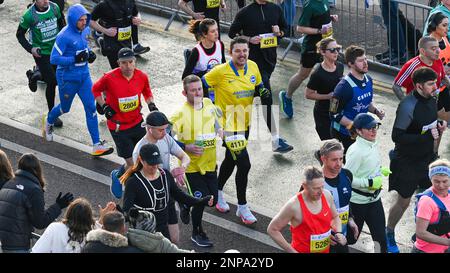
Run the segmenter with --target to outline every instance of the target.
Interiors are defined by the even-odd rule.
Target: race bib
[[[277,37],[272,33],[268,33],[264,34],[260,34],[259,36],[261,37],[260,44],[260,48],[266,48],[277,47]]]
[[[322,39],[327,38],[332,36],[333,34],[332,22],[329,23],[321,26],[323,27],[321,28],[326,27],[328,28],[327,32],[323,33],[322,34]]]
[[[330,247],[330,243],[331,229],[325,233],[316,235],[311,235],[310,238],[310,252],[312,253],[316,253],[323,252]]]
[[[131,37],[131,26],[127,26],[129,27],[122,28],[118,28],[118,41],[122,41],[129,40]]]
[[[139,99],[138,95],[137,95],[129,97],[121,98],[118,99],[119,103],[119,108],[121,112],[129,112],[134,110],[137,109],[138,105],[139,105],[138,101]]]
[[[205,7],[210,8],[216,8],[220,6],[220,0],[207,0],[207,6]]]
[[[341,223],[344,225],[348,223],[349,215],[349,205],[346,206],[341,208],[337,208],[337,211],[341,220]]]
[[[216,146],[216,135],[215,133],[212,133],[208,134],[198,135],[195,141],[195,145],[200,146],[206,149],[213,148],[217,147]]]
[[[247,146],[248,142],[244,135],[238,134],[239,135],[234,135],[226,137],[225,139],[225,143],[228,148],[233,152],[239,152],[243,150]]]

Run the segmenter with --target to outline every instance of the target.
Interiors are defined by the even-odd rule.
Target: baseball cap
[[[118,53],[118,61],[124,61],[128,60],[135,59],[135,55],[133,51],[129,48],[125,47],[125,48],[120,49]]]
[[[171,124],[167,118],[165,114],[159,111],[151,111],[147,116],[144,123],[142,124],[143,126],[148,125],[148,126],[157,127],[166,125]]]
[[[354,118],[353,123],[353,127],[357,129],[370,129],[376,126],[377,125],[381,125],[381,123],[380,123],[373,118],[370,114],[364,113],[360,113]]]
[[[150,165],[155,165],[162,164],[162,160],[160,154],[160,152],[157,146],[153,144],[146,144],[141,147],[141,148],[139,152],[139,155],[143,161]]]

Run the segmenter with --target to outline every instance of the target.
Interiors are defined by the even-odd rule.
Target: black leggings
[[[266,71],[263,69],[261,69],[261,75],[264,86],[264,87],[268,89],[270,93],[270,96],[266,99],[262,99],[261,97],[261,104],[267,109],[263,109],[263,114],[268,128],[270,132],[277,131],[276,124],[271,108],[273,104],[272,94],[270,82],[270,79],[272,72]],[[259,96],[259,94],[255,93],[255,96]]]
[[[369,228],[373,242],[379,242],[380,246],[381,253],[387,253],[387,246],[385,228],[386,224],[384,211],[381,199],[378,200],[378,201],[366,204],[362,204],[350,203],[354,220],[358,228],[360,234],[365,222]],[[354,236],[352,230],[348,228],[348,234],[347,236],[348,244],[354,244],[358,240],[354,240]]]
[[[350,145],[351,146],[355,141],[350,136],[342,134],[334,129],[331,129],[331,136],[334,138],[338,139],[342,144],[344,148],[344,156],[347,151]]]
[[[223,188],[228,179],[232,174],[235,166],[237,166],[237,170],[235,178],[236,187],[238,203],[239,205],[243,205],[247,203],[246,198],[246,192],[248,180],[248,174],[250,170],[251,165],[247,149],[241,150],[240,154],[236,155],[237,160],[234,160],[230,152],[227,147],[226,151],[225,158],[221,164],[218,179],[219,184],[218,189],[223,191]]]
[[[54,106],[55,102],[55,91],[57,84],[55,73],[56,69],[56,66],[53,66],[50,62],[50,56],[48,55],[41,55],[41,57],[39,58],[34,57],[36,64],[37,65],[42,76],[43,81],[47,84],[46,91],[46,97],[48,108],[50,112]]]
[[[132,41],[133,45],[140,43],[138,41],[138,27],[136,25],[132,24]]]
[[[236,1],[240,10],[242,8],[245,6],[246,2],[245,0],[236,0]]]
[[[186,173],[186,177],[188,181],[191,191],[191,193],[194,197],[199,198],[204,197],[211,194],[214,198],[213,206],[217,203],[218,189],[217,174],[214,170],[214,172],[206,172],[203,176],[199,173]],[[203,231],[202,224],[202,219],[203,213],[205,206],[202,205],[192,206],[191,214],[193,229],[193,234],[197,234]]]
[[[331,133],[331,122],[328,111],[326,112],[314,108],[313,114],[315,123],[315,127],[317,134],[318,132],[319,137],[322,141],[327,140],[332,138]]]

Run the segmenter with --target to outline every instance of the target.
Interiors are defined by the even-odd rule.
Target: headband
[[[429,176],[430,180],[434,175],[446,175],[450,177],[450,168],[446,166],[438,166],[431,168],[429,171]]]

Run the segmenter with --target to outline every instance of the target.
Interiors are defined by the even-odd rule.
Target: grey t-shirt
[[[170,155],[174,155],[175,156],[181,154],[183,151],[179,145],[176,142],[170,135],[165,135],[164,139],[158,140],[156,144],[160,152],[162,161],[162,168],[168,170],[170,170]],[[144,137],[137,143],[133,151],[133,162],[135,163],[137,160],[141,147],[146,144],[147,144],[151,143]]]

